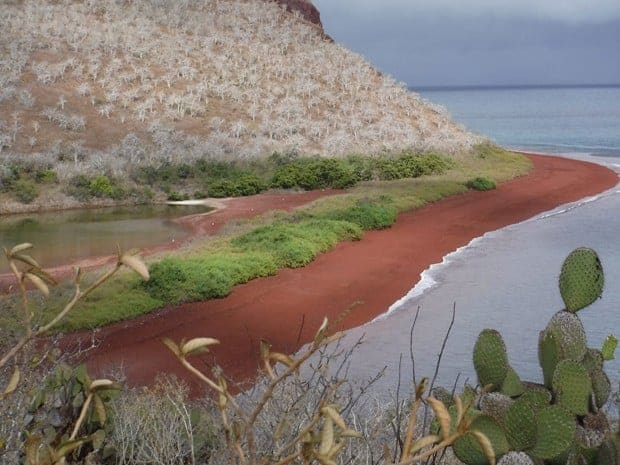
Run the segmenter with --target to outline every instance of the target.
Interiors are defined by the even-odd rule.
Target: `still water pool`
[[[191,232],[177,223],[173,219],[188,215],[207,212],[209,208],[202,206],[182,206],[148,205],[146,206],[118,207],[13,215],[0,218],[0,246],[8,248],[20,243],[29,242],[36,245],[31,254],[44,267],[50,267],[89,257],[114,254],[119,246],[122,250],[155,246],[183,239]],[[8,265],[3,256],[0,260],[0,273],[8,271]]]

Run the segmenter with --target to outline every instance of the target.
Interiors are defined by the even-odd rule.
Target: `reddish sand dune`
[[[562,204],[601,192],[618,184],[618,174],[595,164],[547,156],[530,156],[534,164],[532,174],[503,184],[491,192],[470,192],[434,203],[419,210],[400,215],[394,226],[388,230],[368,232],[361,241],[342,243],[303,269],[281,271],[277,276],[258,279],[235,288],[227,298],[166,308],[153,314],[104,328],[96,334],[102,343],[87,358],[92,370],[100,373],[111,366],[122,365],[131,384],[147,384],[161,371],[171,372],[191,380],[159,340],[165,336],[176,340],[201,336],[217,337],[223,343],[197,364],[206,369],[215,360],[233,379],[242,380],[254,375],[257,365],[258,341],[262,338],[273,344],[274,349],[290,353],[310,339],[326,315],[333,321],[354,302],[361,302],[339,325],[339,329],[357,326],[380,314],[415,285],[421,272],[431,264],[440,261],[443,256],[486,232],[523,220]],[[67,341],[74,343],[77,338],[90,335],[72,335]]]

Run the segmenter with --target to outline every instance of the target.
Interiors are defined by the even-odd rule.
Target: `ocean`
[[[537,336],[555,312],[563,308],[557,282],[563,260],[570,251],[579,246],[593,247],[598,253],[604,266],[606,284],[602,299],[579,313],[587,332],[589,346],[599,348],[607,334],[620,335],[620,185],[602,194],[560,207],[523,222],[490,232],[445,257],[442,263],[433,265],[423,273],[419,283],[412,283],[412,290],[374,321],[349,332],[345,343],[352,343],[364,334],[365,343],[355,351],[350,361],[352,378],[362,384],[386,366],[385,375],[374,385],[377,392],[393,395],[399,380],[406,393],[413,375],[410,353],[414,355],[416,377],[433,376],[443,337],[449,326],[454,308],[455,320],[443,354],[437,377],[437,384],[452,385],[458,376],[461,384],[467,379],[475,385],[476,379],[472,361],[472,349],[478,334],[483,328],[496,328],[504,336],[511,364],[524,380],[541,381],[542,377],[537,358]],[[526,151],[552,153],[601,163],[620,172],[620,87],[532,88],[421,90],[422,97],[446,107],[456,120],[472,130],[486,135],[502,146]],[[620,379],[620,350],[615,360],[606,363],[606,369],[617,390]],[[418,307],[419,313],[410,343],[411,328]]]

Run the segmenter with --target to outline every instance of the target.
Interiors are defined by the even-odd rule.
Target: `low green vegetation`
[[[466,187],[476,190],[481,191],[492,190],[496,188],[496,182],[490,178],[484,177],[476,177],[466,182]]]
[[[308,170],[323,182],[336,182],[351,174],[360,182],[338,195],[325,197],[291,213],[270,213],[260,217],[231,224],[216,238],[206,238],[187,249],[150,264],[151,278],[146,284],[129,274],[120,274],[112,279],[105,288],[95,290],[83,303],[84,310],[70,315],[58,329],[63,331],[94,327],[133,317],[170,304],[227,296],[233,286],[258,277],[273,275],[281,268],[303,266],[341,241],[361,239],[365,231],[390,227],[396,219],[398,213],[420,207],[427,203],[466,191],[466,181],[476,177],[493,177],[500,182],[525,173],[529,170],[528,158],[483,145],[481,153],[456,158],[451,162],[439,156],[432,156],[425,162],[415,155],[405,153],[389,162],[354,156],[342,161],[314,159],[301,161],[293,155],[273,154],[269,160],[274,168],[271,177],[279,168]],[[224,163],[201,162],[193,165],[166,167],[166,176],[196,176],[207,173],[225,178],[239,172]],[[79,184],[85,192],[113,192],[118,183],[112,178],[97,178],[82,179]],[[53,292],[41,320],[45,321],[58,310],[59,304],[69,291],[61,289]],[[380,167],[383,174],[393,172],[391,162],[410,174],[424,174],[414,177],[400,178],[394,173],[391,180],[379,180],[377,173]],[[267,164],[256,166],[256,177],[268,176]],[[325,171],[326,166],[338,167],[333,172],[343,174],[330,178]],[[5,316],[1,322],[6,328],[11,326],[12,316]],[[171,190],[170,195],[185,198],[185,193]],[[147,169],[144,173],[157,179],[157,173]],[[95,274],[84,279],[95,280]]]
[[[48,165],[41,165],[31,162],[13,162],[5,166],[0,167],[0,193],[10,193],[12,197],[22,203],[27,204],[31,203],[39,196],[42,185],[56,184],[58,181],[57,173]]]

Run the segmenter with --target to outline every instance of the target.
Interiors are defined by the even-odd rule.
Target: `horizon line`
[[[471,90],[507,90],[530,89],[552,89],[603,88],[615,88],[620,87],[620,83],[606,83],[604,84],[496,84],[458,85],[450,85],[422,86],[408,85],[408,88],[413,91],[448,91]]]

